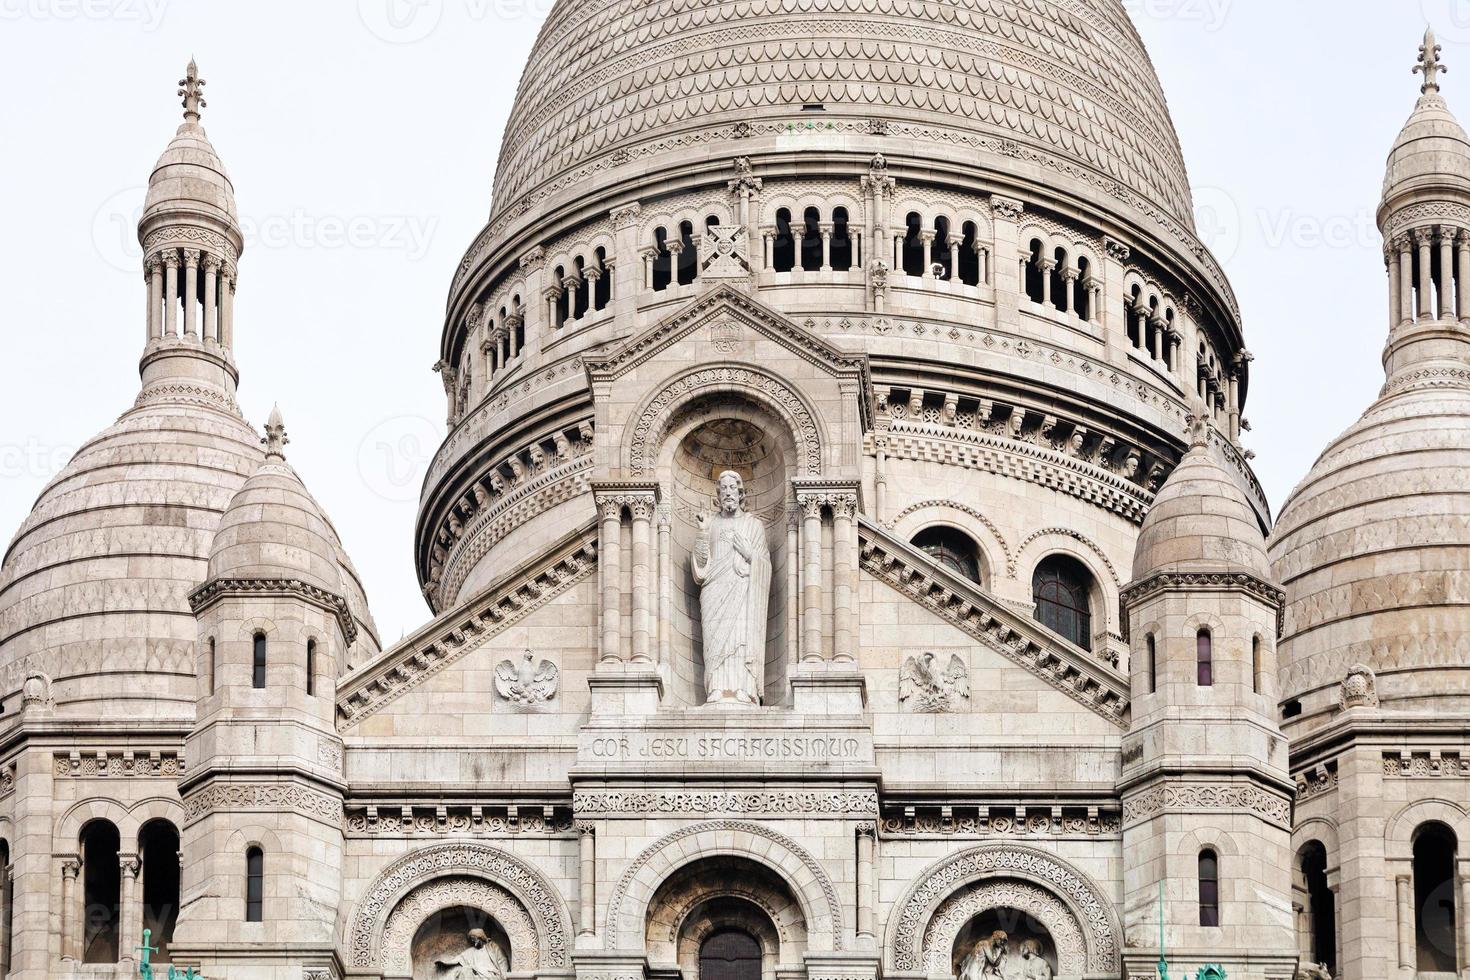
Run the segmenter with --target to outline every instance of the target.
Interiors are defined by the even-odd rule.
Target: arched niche
[[[494,965],[502,974],[512,971],[511,941],[499,921],[477,905],[451,905],[431,913],[420,922],[407,948],[412,980],[440,980],[456,964],[465,962],[471,957],[483,957]],[[394,968],[401,968],[402,962],[395,956]]]
[[[703,669],[700,590],[693,580],[690,560],[697,536],[699,516],[716,512],[715,494],[720,473],[730,469],[740,474],[746,491],[746,509],[764,524],[772,568],[767,604],[763,701],[769,705],[782,699],[788,687],[787,668],[789,572],[795,559],[788,550],[787,517],[792,498],[791,479],[797,475],[798,441],[787,421],[767,403],[728,390],[685,402],[666,423],[656,463],[657,476],[669,506],[674,633],[671,695],[680,703],[699,705],[706,699]]]
[[[1010,961],[1020,961],[1027,941],[1035,942],[1053,974],[1062,977],[1081,977],[1086,973],[1087,948],[1081,927],[1063,901],[1042,887],[1018,879],[1002,879],[971,884],[949,897],[936,911],[924,936],[925,970],[929,975],[960,975],[959,967],[998,933],[1005,933],[1005,952]]]
[[[807,927],[801,905],[789,884],[772,869],[747,858],[724,856],[696,860],[670,875],[655,892],[646,912],[645,937],[651,965],[677,965],[686,977],[696,977],[702,944],[711,936],[726,930],[741,931],[755,940],[762,950],[762,978],[774,980],[777,966],[799,966],[807,948]]]

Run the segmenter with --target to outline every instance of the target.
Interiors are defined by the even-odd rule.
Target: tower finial
[[[186,76],[178,82],[180,87],[177,93],[183,99],[182,103],[186,122],[198,124],[200,117],[200,109],[207,107],[207,103],[203,97],[203,89],[206,84],[205,80],[199,77],[197,65],[192,57],[186,69]]]
[[[1439,93],[1438,73],[1447,72],[1448,68],[1440,60],[1442,45],[1437,43],[1432,27],[1427,27],[1419,54],[1420,62],[1413,67],[1413,74],[1423,73],[1425,79],[1421,89],[1421,94]]]
[[[274,404],[265,426],[265,436],[261,441],[265,448],[267,458],[275,458],[284,460],[284,448],[289,442],[283,420],[278,405]]]

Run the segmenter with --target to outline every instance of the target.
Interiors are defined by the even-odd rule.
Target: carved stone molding
[[[357,634],[357,623],[345,598],[298,579],[274,578],[241,578],[217,579],[210,580],[189,594],[190,607],[197,614],[223,598],[242,596],[249,598],[264,596],[290,596],[299,598],[318,606],[335,615],[348,647],[355,641]]]
[[[845,944],[842,922],[842,907],[831,879],[821,865],[795,841],[761,824],[732,820],[720,820],[689,825],[662,838],[641,852],[630,864],[618,882],[608,903],[605,924],[605,941],[608,949],[617,949],[621,938],[621,920],[632,889],[640,877],[640,872],[658,856],[667,852],[680,855],[680,842],[702,835],[714,835],[724,842],[736,834],[745,834],[761,842],[767,858],[761,862],[781,873],[797,892],[804,890],[795,882],[796,868],[783,866],[774,851],[782,851],[790,861],[799,862],[805,875],[820,892],[826,907],[819,911],[813,910],[814,919],[825,911],[830,921],[832,948],[841,952]],[[816,934],[819,930],[817,921],[808,921],[809,934]],[[653,885],[644,881],[649,894],[641,897],[651,898]],[[675,864],[687,863],[675,857]],[[644,910],[634,909],[640,917]],[[735,855],[742,856],[739,851],[730,851]]]
[[[101,750],[89,751],[74,750],[67,753],[54,753],[53,775],[57,777],[129,777],[144,776],[176,778],[184,774],[184,761],[178,753],[157,751],[142,753]]]
[[[1454,777],[1459,778],[1470,777],[1470,756],[1462,755],[1459,750],[1435,750],[1414,752],[1384,752],[1383,757],[1383,775],[1393,777],[1420,778]]]
[[[958,838],[1015,838],[1053,839],[1065,837],[1095,838],[1100,835],[1114,835],[1121,832],[1121,812],[1115,809],[1102,811],[1099,807],[1036,807],[1019,803],[1010,805],[883,806],[880,824],[883,836],[929,839]]]
[[[1288,829],[1291,825],[1291,802],[1286,798],[1249,783],[1172,783],[1154,786],[1124,798],[1124,825],[1133,825],[1168,812],[1244,811]]]
[[[445,878],[462,879],[468,877],[488,882],[506,891],[524,909],[535,932],[535,944],[539,951],[539,968],[556,969],[568,967],[571,927],[561,896],[543,875],[510,853],[478,843],[448,843],[429,846],[409,853],[384,869],[368,888],[354,910],[349,931],[349,953],[353,967],[382,969],[385,925],[404,897],[426,882]]]
[[[340,828],[343,820],[343,807],[341,799],[296,783],[222,782],[215,781],[186,793],[183,802],[186,819],[192,822],[212,812],[284,811],[303,814]]]
[[[1325,765],[1318,765],[1309,770],[1296,774],[1295,781],[1297,789],[1296,798],[1299,802],[1336,790],[1339,784],[1338,765],[1334,762],[1330,762]]]
[[[228,263],[235,263],[238,259],[238,253],[233,243],[223,236],[210,230],[196,226],[172,224],[152,231],[146,236],[142,245],[145,256],[167,246],[196,246],[201,245],[209,247]]]
[[[1165,591],[1188,592],[1238,592],[1253,597],[1275,610],[1277,614],[1277,636],[1281,635],[1284,625],[1285,592],[1274,585],[1252,574],[1242,572],[1234,573],[1183,573],[1159,572],[1128,585],[1119,595],[1123,639],[1128,640],[1129,619],[1128,610],[1133,606]]]
[[[1053,893],[1040,886],[1024,880],[1002,879],[976,883],[950,896],[936,910],[925,931],[923,943],[923,963],[930,976],[951,974],[955,944],[961,930],[977,916],[992,909],[1003,908],[1019,911],[1045,926],[1055,948],[1058,961],[1058,973],[1068,976],[1082,976],[1087,970],[1087,946],[1082,927],[1065,903]]]
[[[680,792],[670,791],[581,792],[574,796],[573,809],[580,816],[671,814],[746,814],[876,815],[879,809],[876,792],[770,791],[745,791]]]
[[[562,837],[573,829],[573,821],[567,808],[541,805],[518,805],[495,806],[438,804],[421,806],[383,803],[366,805],[354,804],[347,807],[345,829],[349,836],[415,837],[427,836]]]
[[[1086,973],[1117,974],[1119,967],[1119,931],[1110,902],[1086,876],[1052,855],[1031,848],[1014,845],[985,845],[945,858],[923,872],[894,909],[890,921],[887,947],[891,972],[919,972],[925,969],[925,940],[936,912],[946,901],[971,884],[1015,880],[1031,883],[1062,902],[1084,939]]]
[[[388,972],[407,976],[413,971],[410,956],[415,931],[433,914],[457,907],[468,907],[490,915],[505,931],[510,943],[510,965],[512,973],[527,974],[539,969],[540,961],[537,932],[525,906],[507,890],[490,881],[475,877],[458,876],[436,879],[414,888],[390,912],[383,926],[381,946],[387,961],[383,965]]]

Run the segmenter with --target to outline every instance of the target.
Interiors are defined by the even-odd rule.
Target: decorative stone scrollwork
[[[540,873],[510,854],[493,847],[469,843],[448,843],[415,850],[388,867],[376,878],[356,907],[349,932],[349,950],[353,966],[381,970],[386,946],[386,929],[396,908],[423,883],[439,879],[462,882],[467,878],[505,891],[523,910],[532,942],[524,945],[539,950],[537,968],[562,969],[569,963],[571,925],[559,893]],[[440,900],[446,900],[458,889],[463,895],[470,886],[449,884]],[[488,890],[476,894],[487,899],[493,896]],[[451,904],[475,904],[457,900]],[[502,922],[509,932],[511,923]]]
[[[1119,968],[1119,931],[1111,904],[1090,880],[1055,857],[1033,848],[1011,845],[990,845],[972,849],[944,859],[927,869],[895,907],[890,920],[888,939],[889,972],[919,972],[925,969],[926,942],[938,913],[943,911],[946,903],[975,882],[983,886],[1009,881],[1030,884],[1047,897],[1059,901],[1065,912],[1057,928],[1066,933],[1065,920],[1070,919],[1083,944],[1084,972],[1115,975]],[[1013,889],[1006,892],[1008,897],[1041,908],[1042,896]]]

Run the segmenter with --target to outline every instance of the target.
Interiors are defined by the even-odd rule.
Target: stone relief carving
[[[1359,663],[1350,667],[1340,686],[1339,707],[1345,709],[1356,707],[1376,708],[1380,704],[1376,688],[1376,676],[1371,668],[1364,664]]]
[[[716,224],[708,227],[701,241],[700,256],[701,276],[710,279],[745,279],[753,272],[749,256],[749,237],[741,225]]]
[[[1197,784],[1175,784],[1154,788],[1124,800],[1124,823],[1132,824],[1167,811],[1204,811],[1239,810],[1248,811],[1282,826],[1290,827],[1290,800],[1264,791],[1254,785],[1223,783],[1215,784],[1201,783]]]
[[[1000,980],[1007,975],[1007,967],[1009,958],[1008,945],[1008,934],[996,929],[985,942],[979,945],[968,955],[961,962],[957,976],[958,980]]]
[[[940,673],[933,652],[926,652],[921,655],[908,657],[900,670],[899,703],[915,713],[944,713],[960,710],[968,705],[970,694],[968,667],[960,654],[952,654],[946,667]]]
[[[506,970],[483,929],[473,928],[467,934],[468,947],[458,954],[446,957],[442,956],[435,961],[437,980],[503,980]]]
[[[743,478],[733,470],[720,473],[717,492],[718,514],[701,517],[691,565],[694,582],[699,586],[707,703],[757,705],[764,682],[765,639],[771,562],[762,521],[746,511]]]
[[[497,665],[495,673],[495,686],[498,694],[507,701],[522,706],[542,705],[551,701],[557,693],[560,676],[558,667],[548,659],[542,659],[538,664],[531,650],[527,649],[518,661],[504,660]]]

